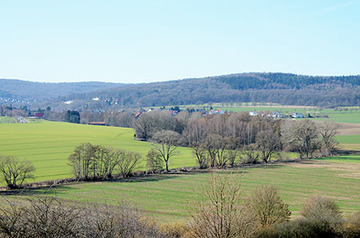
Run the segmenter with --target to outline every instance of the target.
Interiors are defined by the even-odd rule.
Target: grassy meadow
[[[36,169],[36,181],[40,181],[72,177],[71,168],[67,164],[67,158],[77,145],[87,142],[138,152],[145,156],[152,146],[147,142],[133,140],[134,130],[127,128],[94,126],[36,120],[30,123],[22,124],[9,123],[10,119],[1,118],[3,123],[0,123],[0,155],[13,155],[23,159],[32,161]],[[352,155],[332,157],[306,161],[302,163],[293,163],[268,165],[231,171],[241,182],[244,196],[256,187],[263,184],[273,184],[277,186],[283,199],[289,204],[293,215],[298,217],[300,208],[307,196],[315,193],[329,196],[335,199],[345,214],[360,210],[360,155]],[[194,202],[200,199],[200,192],[210,178],[208,172],[198,173],[158,175],[121,181],[80,183],[56,187],[51,190],[45,189],[34,190],[30,193],[42,194],[47,193],[53,194],[68,201],[102,203],[115,205],[124,200],[129,202],[142,209],[150,216],[163,223],[184,221],[189,218],[189,214],[194,207]],[[194,166],[195,162],[190,149],[184,148],[179,148],[179,154],[171,160],[170,168]],[[332,110],[327,112],[330,118],[338,122],[359,123],[360,113],[356,111],[350,112],[340,112]],[[341,147],[347,149],[360,150],[360,134],[344,134],[336,137]],[[145,161],[137,168],[144,169]],[[282,108],[286,111],[290,108]],[[253,108],[245,107],[249,110]],[[7,119],[8,123],[4,123]]]
[[[311,194],[321,194],[334,198],[345,215],[360,210],[360,156],[349,158],[338,157],[325,160],[311,160],[301,164],[297,163],[269,165],[262,165],[258,167],[224,172],[231,173],[241,182],[243,197],[261,184],[272,184],[278,187],[281,197],[288,203],[294,217],[299,216],[299,210],[307,197]],[[115,205],[122,201],[127,201],[144,210],[146,214],[163,223],[186,221],[197,202],[201,198],[200,194],[209,179],[209,173],[200,173],[157,175],[144,178],[136,178],[121,182],[91,182],[57,187],[50,191],[46,190],[36,190],[37,194],[50,193],[68,201],[102,203]]]
[[[0,124],[0,155],[12,155],[27,160],[32,161],[36,169],[35,177],[35,181],[40,181],[58,179],[72,177],[71,168],[67,163],[67,157],[71,154],[75,147],[85,142],[124,149],[130,151],[138,152],[145,156],[152,147],[150,143],[133,140],[134,130],[129,128],[109,127],[93,126],[67,123],[44,121],[36,121],[31,123],[19,124],[12,123],[4,124]],[[186,148],[179,148],[179,153],[170,162],[170,168],[175,168],[189,166],[194,166],[195,162],[192,156],[191,150]],[[140,170],[145,168],[145,161],[139,167]]]

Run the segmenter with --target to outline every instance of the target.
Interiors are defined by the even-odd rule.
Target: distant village
[[[144,113],[154,111],[165,111],[176,117],[180,112],[199,113],[203,115],[209,115],[224,114],[228,112],[226,109],[213,108],[211,105],[198,108],[194,107],[184,107],[180,108],[179,106],[165,107],[166,106],[158,107],[132,109],[126,109],[119,111],[89,110],[83,109],[62,111],[60,112],[54,111],[49,107],[44,109],[38,108],[40,109],[31,110],[26,106],[22,106],[18,108],[10,106],[0,106],[0,116],[9,116],[15,118],[13,122],[16,123],[27,123],[29,119],[43,119],[55,121],[63,121],[93,125],[103,125],[101,126],[114,125],[107,120],[114,115],[113,113],[127,114],[130,117],[137,119]],[[262,116],[271,117],[275,119],[288,118],[298,119],[305,118],[327,117],[327,114],[320,114],[312,112],[301,113],[297,112],[289,112],[285,113],[277,111],[260,111],[254,110],[247,113],[251,116]],[[67,101],[66,104],[71,104],[73,101]],[[97,96],[96,98],[93,98],[94,101],[99,100]]]

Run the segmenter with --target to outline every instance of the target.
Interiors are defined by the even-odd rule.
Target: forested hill
[[[333,76],[329,77],[321,76],[309,76],[279,73],[247,73],[243,74],[238,74],[201,78],[143,84],[129,84],[113,88],[101,90],[91,93],[83,93],[66,96],[50,102],[51,106],[60,110],[69,108],[98,110],[119,109],[125,107],[158,106],[169,105],[183,105],[222,102],[268,102],[292,105],[302,105],[323,106],[327,107],[360,105],[360,75],[356,76]],[[72,101],[72,104],[63,104],[67,101]]]
[[[360,76],[332,76],[328,77],[320,76],[310,76],[290,74],[278,73],[250,73],[246,74],[237,74],[214,77],[212,78],[230,85],[232,89],[246,90],[247,89],[309,89],[314,88],[318,89],[341,88],[351,88],[355,87],[360,86]]]
[[[34,82],[12,79],[0,79],[0,97],[5,98],[11,99],[12,98],[21,99],[29,101],[40,101],[45,99],[52,98],[60,96],[64,96],[76,93],[83,93],[90,92],[102,89],[120,86],[121,84],[98,82],[90,82],[68,83],[46,83]]]

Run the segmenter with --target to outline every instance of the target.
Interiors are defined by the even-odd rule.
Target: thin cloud
[[[360,2],[359,0],[356,1],[346,2],[339,4],[335,4],[337,5],[330,6],[319,11],[318,14],[319,15],[333,12],[338,10],[341,9],[349,7]]]

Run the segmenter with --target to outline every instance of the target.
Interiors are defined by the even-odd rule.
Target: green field
[[[336,140],[341,144],[360,144],[360,135],[356,134],[354,135],[342,135],[336,136]]]
[[[67,158],[77,145],[88,142],[139,152],[143,155],[152,147],[150,143],[133,140],[134,130],[126,128],[94,126],[44,121],[34,121],[26,124],[4,123],[0,124],[0,155],[14,155],[32,161],[37,170],[35,174],[36,181],[40,181],[72,177],[71,168],[67,164]],[[297,216],[301,205],[309,194],[316,193],[333,197],[337,202],[344,213],[348,213],[360,210],[360,155],[348,155],[312,160],[302,164],[265,165],[255,168],[251,168],[233,171],[234,175],[241,181],[244,197],[249,191],[262,184],[275,184],[279,189],[281,195],[290,206],[293,215]],[[199,192],[209,178],[209,173],[197,173],[195,174],[179,174],[159,175],[143,178],[130,179],[122,182],[99,182],[81,183],[57,187],[51,192],[68,201],[73,201],[115,204],[123,200],[129,201],[160,222],[170,222],[183,221],[188,218],[194,202],[199,199]],[[180,167],[195,166],[195,161],[189,148],[179,148],[180,153],[171,160],[171,168]],[[352,146],[356,149],[360,147],[360,135],[345,135],[336,137],[341,145]],[[47,193],[49,189],[39,189],[36,193]],[[344,120],[346,116],[338,116],[338,120]],[[137,169],[144,169],[144,161]]]
[[[256,187],[263,184],[272,184],[277,186],[283,199],[289,204],[293,215],[297,216],[304,201],[310,194],[319,194],[329,196],[335,199],[345,214],[360,210],[360,164],[360,156],[349,158],[339,157],[324,161],[318,160],[312,160],[302,164],[296,163],[277,165],[263,165],[259,167],[231,171],[241,183],[244,196]],[[116,205],[121,201],[127,201],[144,210],[148,215],[163,223],[185,221],[193,208],[194,202],[200,198],[200,191],[209,179],[209,173],[197,173],[195,174],[181,174],[157,175],[145,178],[130,179],[124,182],[95,182],[74,184],[55,188],[50,192],[61,198],[72,201],[83,202],[103,203]],[[48,189],[37,190],[38,194],[48,193]]]
[[[15,123],[15,119],[11,117],[0,117],[0,124],[5,123]]]
[[[43,121],[37,121],[38,123],[35,122],[23,124],[7,123],[9,124],[0,124],[0,155],[11,155],[31,161],[36,168],[35,181],[40,181],[58,179],[72,177],[71,168],[67,163],[67,159],[77,145],[86,142],[125,149],[125,150],[138,152],[145,156],[152,147],[151,143],[136,141],[133,138],[134,133],[133,129],[125,128],[82,125],[67,123]],[[179,148],[179,153],[170,162],[170,168],[186,167],[195,165],[195,161],[192,156],[191,150],[186,148]],[[144,169],[145,162],[143,162],[138,169]]]

